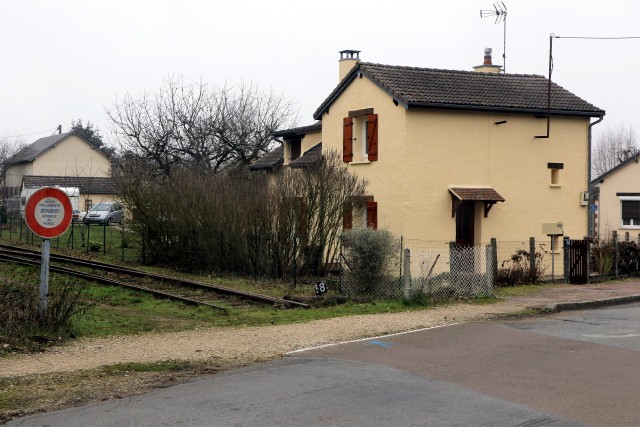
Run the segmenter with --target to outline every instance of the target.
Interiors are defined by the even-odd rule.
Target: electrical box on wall
[[[581,192],[580,195],[580,205],[583,206],[587,206],[588,204],[588,192]]]
[[[563,223],[561,222],[555,222],[551,223],[543,223],[542,226],[542,233],[548,235],[563,235]]]

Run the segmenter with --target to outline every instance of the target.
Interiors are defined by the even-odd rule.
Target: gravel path
[[[11,357],[0,360],[0,378],[33,374],[75,371],[126,362],[149,362],[173,360],[213,360],[217,358],[236,361],[238,365],[281,356],[290,351],[335,342],[448,324],[482,320],[502,314],[516,314],[528,308],[539,307],[561,302],[591,301],[626,296],[637,296],[640,300],[640,282],[630,280],[601,285],[561,286],[550,287],[528,295],[512,297],[496,304],[472,304],[462,303],[418,311],[370,315],[361,315],[320,320],[306,323],[260,327],[210,328],[178,333],[154,333],[135,336],[79,340],[71,345],[52,349],[44,353]]]
[[[94,339],[83,339],[71,345],[52,349],[44,353],[18,356],[2,360],[0,367],[0,378],[4,377],[55,372],[66,372],[126,362],[150,362],[172,360],[209,360],[217,358],[236,360],[239,364],[278,357],[292,350],[329,343],[421,328],[483,319],[500,314],[516,313],[526,308],[526,302],[506,301],[500,303],[483,305],[459,304],[419,311],[370,315],[361,315],[319,320],[306,323],[259,327],[209,328],[179,333],[153,333],[144,335]]]

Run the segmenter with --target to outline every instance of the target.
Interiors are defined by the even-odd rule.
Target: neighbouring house
[[[487,48],[483,64],[470,71],[462,71],[398,66],[361,62],[358,51],[340,51],[339,83],[314,113],[315,125],[276,132],[283,145],[254,164],[251,168],[272,170],[296,164],[328,150],[340,151],[348,169],[369,181],[368,194],[345,207],[344,227],[366,226],[386,229],[408,238],[456,242],[467,245],[485,243],[494,237],[501,241],[520,241],[535,237],[544,241],[549,239],[542,229],[544,223],[562,223],[563,234],[579,239],[587,234],[588,212],[582,202],[589,183],[588,173],[591,118],[602,118],[605,112],[542,76],[523,74],[503,74],[491,61],[491,51]]]
[[[5,175],[3,179],[5,200],[19,195],[23,187],[23,177],[27,176],[104,178],[110,176],[111,167],[109,158],[101,151],[84,138],[74,132],[68,132],[39,139],[24,148],[4,162],[5,168]]]
[[[318,159],[322,152],[322,145],[321,141],[322,131],[322,122],[317,122],[311,125],[274,132],[273,135],[276,138],[281,138],[281,145],[271,151],[250,165],[251,170],[275,171],[282,166],[302,167]]]
[[[23,175],[22,189],[38,188],[46,186],[75,187],[79,189],[80,210],[88,211],[94,204],[105,202],[114,202],[119,201],[118,190],[112,177],[88,177],[66,176],[45,176]]]
[[[640,233],[640,154],[637,153],[592,181],[594,204],[597,209],[594,213],[595,235],[605,239],[610,238],[614,230],[622,239],[627,232],[633,240],[637,239]]]

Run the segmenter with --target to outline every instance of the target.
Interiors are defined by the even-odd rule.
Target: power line
[[[17,138],[27,136],[31,136],[40,134],[48,132],[54,132],[59,129],[56,126],[56,128],[45,130],[38,132],[27,134],[18,135],[10,136],[3,136],[0,138]]]
[[[601,40],[613,40],[636,39],[640,39],[640,36],[632,36],[610,37],[606,37],[584,36],[561,36],[553,35],[554,38],[575,39]]]

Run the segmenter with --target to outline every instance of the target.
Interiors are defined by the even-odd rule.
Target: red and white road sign
[[[26,223],[33,233],[43,238],[47,239],[57,237],[63,234],[68,228],[72,219],[72,206],[69,198],[63,190],[53,187],[44,187],[33,193],[26,202],[25,213]]]

